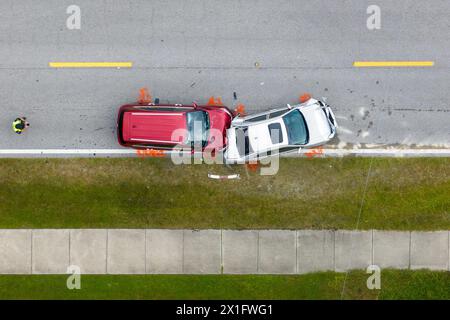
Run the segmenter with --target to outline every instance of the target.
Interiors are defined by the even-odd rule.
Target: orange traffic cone
[[[309,149],[308,148],[306,152],[305,153],[306,157],[310,159],[314,157],[319,157],[323,155],[324,154],[324,150],[322,146],[320,146],[315,148]]]
[[[311,95],[307,93],[303,93],[305,94],[302,94],[299,98],[300,103],[302,103],[306,102],[311,99]]]
[[[261,165],[257,162],[250,162],[245,164],[247,170],[248,170],[252,172],[256,172],[260,166]]]
[[[151,157],[156,158],[165,157],[165,152],[164,150],[152,149],[137,149],[136,152],[138,157]]]
[[[208,101],[208,105],[211,106],[223,106],[223,104],[221,100],[221,97],[217,97],[217,99],[213,96],[211,96]]]
[[[246,115],[245,106],[242,104],[238,104],[235,109],[235,112],[237,116],[238,114],[244,116]]]
[[[147,88],[144,87],[139,90],[139,94],[138,103],[141,104],[148,104],[152,102],[152,98]]]

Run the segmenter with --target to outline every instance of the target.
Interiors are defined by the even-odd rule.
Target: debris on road
[[[240,179],[240,175],[239,174],[225,175],[217,175],[208,173],[208,178],[220,180],[227,180],[236,179]]]

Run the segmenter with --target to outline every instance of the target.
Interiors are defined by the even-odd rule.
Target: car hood
[[[210,124],[210,134],[208,147],[213,148],[222,149],[226,144],[226,130],[230,127],[231,119],[231,115],[226,111],[222,109],[215,110],[207,110],[209,116]]]
[[[308,145],[312,145],[319,144],[323,143],[329,140],[329,137],[332,133],[328,120],[320,105],[316,104],[311,104],[299,109],[304,117],[307,124],[308,129],[309,133],[309,140]]]

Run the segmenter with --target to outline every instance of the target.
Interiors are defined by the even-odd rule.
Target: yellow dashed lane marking
[[[131,63],[133,62],[49,62],[49,66],[53,68],[131,68],[133,64]]]
[[[355,61],[353,64],[354,67],[429,67],[434,66],[434,61]]]

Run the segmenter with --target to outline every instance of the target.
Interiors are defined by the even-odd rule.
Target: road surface
[[[450,26],[449,22],[450,2],[446,0],[420,2],[405,0],[375,2],[381,8],[381,30],[369,30],[365,24],[369,16],[366,11],[372,1],[355,0],[343,1],[272,1],[268,0],[190,1],[60,1],[2,0],[0,4],[0,97],[2,104],[0,111],[0,149],[81,148],[118,148],[115,132],[115,118],[119,105],[137,100],[139,87],[149,87],[154,97],[174,103],[206,102],[211,95],[218,96],[230,107],[242,102],[250,112],[295,103],[301,93],[308,92],[317,97],[325,97],[334,108],[340,125],[337,138],[330,143],[339,147],[381,145],[408,147],[450,147]],[[65,69],[51,68],[48,62],[80,62],[126,61],[134,65],[130,68],[97,68]],[[418,61],[434,61],[433,67],[358,68],[353,66],[354,61]],[[78,31],[66,28],[67,6],[77,4],[81,10],[81,27]],[[10,126],[15,117],[26,115],[31,123],[30,129],[22,135],[14,134]]]

